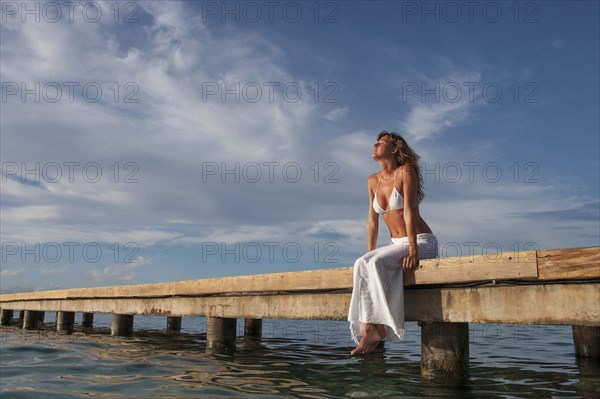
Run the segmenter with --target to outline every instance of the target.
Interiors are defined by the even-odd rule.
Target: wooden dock
[[[463,378],[468,375],[468,323],[563,324],[572,325],[577,356],[600,358],[600,246],[525,251],[495,254],[423,260],[417,270],[405,271],[405,316],[407,321],[420,321],[422,341],[422,373],[425,378],[438,375]],[[214,353],[234,350],[237,318],[245,318],[246,335],[260,337],[262,319],[346,320],[352,288],[352,267],[343,268],[243,276],[150,284],[57,290],[0,295],[0,306],[3,326],[11,323],[16,310],[22,311],[20,322],[25,329],[35,328],[44,311],[57,311],[57,331],[72,332],[75,312],[83,312],[82,325],[90,327],[95,313],[113,313],[112,334],[127,335],[132,333],[134,315],[167,315],[167,329],[174,331],[180,330],[182,316],[207,316],[207,352]]]

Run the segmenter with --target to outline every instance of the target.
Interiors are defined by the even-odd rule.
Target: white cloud
[[[45,222],[60,219],[63,213],[63,209],[59,206],[55,205],[31,205],[33,206],[28,206],[9,208],[3,207],[5,208],[0,209],[0,216],[4,224],[21,224]]]
[[[2,161],[28,162],[98,162],[103,168],[103,178],[95,184],[83,180],[79,169],[72,183],[64,177],[57,183],[24,184],[12,178],[2,182],[2,242],[95,242],[162,246],[165,263],[178,258],[181,245],[193,247],[204,242],[287,241],[335,240],[344,256],[366,248],[364,225],[367,213],[366,176],[378,170],[370,155],[377,130],[369,130],[366,118],[349,129],[345,119],[356,116],[353,101],[330,109],[311,102],[309,89],[298,103],[282,100],[281,89],[275,91],[275,102],[269,102],[267,82],[297,82],[305,88],[318,79],[292,63],[291,51],[253,29],[246,30],[238,24],[211,32],[188,2],[140,2],[140,23],[125,27],[106,18],[100,23],[23,24],[10,18],[2,27],[2,70],[4,82],[98,82],[104,85],[104,101],[89,103],[78,97],[72,104],[65,99],[55,103],[22,103],[18,96],[2,104]],[[532,187],[512,184],[427,184],[422,213],[442,241],[533,239],[555,247],[578,241],[572,234],[566,238],[547,221],[533,227],[531,220],[517,220],[506,215],[537,210],[561,210],[567,200],[575,207],[590,201],[575,192],[589,186],[568,175],[566,181],[547,182]],[[479,67],[465,71],[438,57],[424,55],[430,68],[423,68],[415,51],[408,52],[409,62],[393,62],[394,68],[414,64],[412,75],[394,79],[391,87],[399,81],[426,82],[429,89],[436,83],[456,82],[463,90],[460,101],[421,102],[419,94],[401,107],[408,110],[398,126],[426,162],[490,160],[498,155],[495,138],[482,137],[478,143],[454,144],[444,137],[450,129],[465,125],[478,115],[481,99],[470,100],[465,82],[480,81]],[[283,182],[258,184],[223,182],[219,178],[203,183],[201,173],[203,162],[243,163],[253,161],[301,162],[306,179],[296,185]],[[203,83],[225,84],[229,88],[256,81],[263,90],[260,102],[221,100],[220,94],[203,98]],[[89,272],[94,281],[136,281],[136,265],[113,265]],[[335,66],[342,66],[341,60],[319,50],[313,58],[327,74],[339,79]],[[338,184],[322,184],[324,162],[336,162]],[[139,167],[136,184],[123,184],[126,162],[133,162]],[[137,103],[123,103],[126,82],[135,83]],[[49,280],[65,276],[64,268],[42,269],[39,274]],[[321,182],[313,184],[311,164],[320,161]],[[108,84],[119,82],[121,101],[114,102]],[[387,230],[380,222],[380,244],[387,244]],[[119,162],[120,180],[116,182],[110,165]],[[2,276],[16,276],[25,269],[5,269]],[[106,15],[111,15],[111,1],[101,2]],[[554,40],[548,46],[561,49],[565,41]],[[585,224],[581,234],[597,231]],[[575,223],[564,222],[563,227],[573,228]],[[388,118],[399,118],[394,111]]]
[[[414,106],[403,124],[403,130],[411,141],[417,142],[426,139],[432,138],[448,129],[457,125],[468,117],[469,113],[469,102],[465,102],[449,103],[442,103],[433,105],[423,104]]]
[[[410,111],[401,125],[402,131],[406,133],[411,142],[417,142],[439,136],[445,131],[458,125],[469,117],[473,107],[482,101],[474,89],[482,76],[476,72],[465,74],[460,74],[452,72],[446,76],[435,79],[425,75],[421,75],[411,83],[417,88],[417,95],[409,95],[403,92],[404,100],[411,105]]]
[[[337,107],[326,113],[324,117],[327,120],[333,122],[337,121],[343,118],[349,111],[349,107],[345,106],[341,107]]]
[[[331,158],[336,160],[341,163],[340,168],[345,171],[363,177],[367,176],[372,173],[377,169],[377,164],[372,160],[371,155],[373,149],[373,145],[376,140],[376,133],[362,130],[363,131],[352,132],[339,137],[334,138],[330,147]],[[364,184],[366,188],[366,179]]]
[[[60,266],[62,267],[49,267],[43,268],[38,272],[42,275],[46,275],[45,276],[61,274],[65,273],[68,269],[64,266]]]
[[[137,274],[132,271],[143,265],[150,263],[141,256],[138,256],[133,263],[115,264],[111,265],[99,270],[94,270],[87,273],[87,275],[97,282],[125,282],[130,281],[136,278]]]
[[[0,269],[0,277],[4,277],[6,278],[13,277],[25,271],[25,269],[23,268],[13,269],[9,269],[3,268],[5,269]]]
[[[32,164],[38,162],[98,162],[103,168],[102,180],[93,184],[81,179],[81,165],[76,169],[75,182],[68,181],[64,167],[62,179],[55,183],[42,182],[36,186],[9,179],[3,185],[3,239],[10,241],[131,241],[145,246],[178,238],[183,234],[145,226],[160,224],[165,220],[186,220],[198,224],[199,215],[210,214],[214,194],[197,182],[202,161],[232,162],[300,160],[303,135],[314,115],[308,94],[296,103],[282,100],[280,88],[275,102],[269,102],[268,87],[263,84],[263,97],[258,103],[240,102],[203,101],[202,82],[223,82],[228,85],[251,82],[306,83],[287,72],[279,61],[284,52],[258,34],[247,35],[231,30],[227,36],[214,37],[199,20],[200,16],[190,17],[183,2],[154,3],[141,2],[141,10],[152,15],[152,25],[135,26],[144,39],[129,42],[112,33],[113,24],[59,23],[23,24],[12,21],[4,28],[9,35],[2,42],[2,53],[11,55],[2,59],[3,76],[8,80],[32,82],[119,82],[122,96],[125,82],[134,82],[139,89],[137,105],[111,101],[113,92],[104,85],[107,101],[91,104],[77,97],[72,104],[64,99],[56,103],[23,104],[19,101],[9,101],[3,109],[3,150],[11,148],[5,159]],[[139,184],[124,184],[114,181],[112,163],[120,162],[121,179],[128,174],[122,167],[129,160],[139,167]]]
[[[45,225],[36,227],[31,225],[3,227],[2,238],[2,242],[23,242],[32,245],[35,243],[64,243],[68,242],[89,243],[104,243],[111,244],[116,242],[123,246],[129,243],[142,247],[168,243],[183,234],[179,233],[153,229],[141,230],[136,229],[121,231],[114,229],[107,229],[107,230],[85,225],[81,226],[65,224],[58,224],[54,225]]]

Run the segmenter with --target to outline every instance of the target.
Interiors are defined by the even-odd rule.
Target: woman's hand
[[[406,270],[418,267],[419,263],[418,253],[416,249],[417,248],[412,248],[409,250],[409,254],[400,260],[401,267],[405,270]]]

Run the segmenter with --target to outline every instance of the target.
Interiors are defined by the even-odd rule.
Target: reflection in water
[[[233,356],[205,355],[204,334],[175,334],[158,331],[138,331],[130,338],[112,337],[108,328],[95,328],[92,336],[79,332],[66,336],[47,331],[26,333],[14,327],[2,328],[1,350],[2,372],[2,397],[26,397],[33,391],[45,398],[81,398],[86,397],[137,398],[188,397],[198,398],[239,397],[249,398],[282,397],[309,398],[338,398],[359,397],[382,398],[423,397],[498,398],[597,397],[600,390],[600,368],[597,363],[574,359],[566,335],[533,342],[496,341],[491,345],[472,343],[471,380],[465,387],[445,386],[435,382],[421,380],[418,338],[402,343],[390,343],[366,357],[350,358],[351,343],[343,340],[316,343],[302,337],[295,339],[271,337],[261,340],[238,338],[238,349]]]

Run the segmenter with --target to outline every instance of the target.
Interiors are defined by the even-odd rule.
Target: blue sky
[[[2,254],[0,290],[7,292],[104,285],[131,284],[349,266],[366,250],[367,177],[379,169],[369,155],[379,130],[399,131],[420,156],[425,182],[422,215],[438,237],[442,256],[490,254],[518,250],[600,245],[599,7],[597,1],[477,2],[351,1],[329,2],[197,2],[188,1],[82,2],[71,10],[61,2],[2,2],[0,31],[1,117],[1,230]],[[380,222],[379,245],[387,245],[389,234]]]

